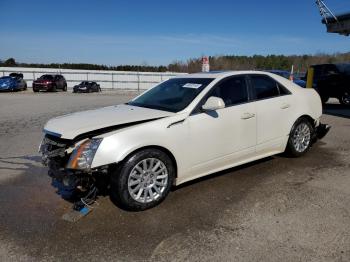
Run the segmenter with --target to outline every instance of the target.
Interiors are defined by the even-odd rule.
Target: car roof
[[[237,75],[248,74],[257,74],[268,75],[272,75],[271,73],[263,71],[249,70],[251,71],[220,71],[202,72],[189,74],[185,75],[177,76],[177,78],[220,78]]]

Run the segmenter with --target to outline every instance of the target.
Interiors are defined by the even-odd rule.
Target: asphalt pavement
[[[334,101],[327,105],[321,121],[333,125],[330,133],[321,141],[314,145],[305,157],[294,159],[280,155],[268,158],[202,178],[173,189],[167,199],[158,207],[142,212],[126,212],[114,206],[107,196],[99,198],[91,213],[74,223],[63,220],[62,216],[71,210],[71,205],[60,198],[51,186],[46,168],[41,165],[37,150],[42,136],[41,130],[45,122],[52,117],[68,113],[126,102],[134,95],[117,92],[105,92],[98,94],[44,93],[36,94],[29,91],[20,93],[0,93],[0,261],[318,261],[350,261],[350,113],[350,109],[339,105]]]

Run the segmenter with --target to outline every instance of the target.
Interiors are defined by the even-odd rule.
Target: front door
[[[197,110],[187,119],[190,135],[190,142],[188,146],[192,169],[191,176],[199,176],[213,172],[233,165],[254,154],[256,142],[256,116],[255,103],[250,103],[247,82],[245,76],[234,76],[223,80],[216,85],[208,94],[206,98],[213,96],[218,97],[223,99],[225,103],[225,108],[214,111],[210,111],[204,112],[199,109],[205,102],[205,98],[202,103],[198,105]]]

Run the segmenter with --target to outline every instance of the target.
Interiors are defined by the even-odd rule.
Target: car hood
[[[50,82],[50,83],[54,81],[52,80],[41,79],[37,79],[32,82],[37,83],[43,83]]]
[[[124,104],[122,105],[110,106],[108,107],[92,110],[74,113],[54,118],[48,121],[44,128],[45,133],[57,136],[66,139],[76,139],[90,133],[95,133],[95,135],[108,132],[118,128],[126,124],[133,124],[142,123],[142,122],[174,115],[175,113],[164,111],[133,106]]]

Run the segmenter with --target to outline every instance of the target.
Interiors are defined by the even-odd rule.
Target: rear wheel
[[[112,175],[111,180],[111,190],[110,195],[113,202],[118,206],[127,210],[134,211],[139,211],[151,208],[162,202],[169,193],[175,177],[175,170],[172,162],[168,155],[157,149],[144,149],[133,154],[125,160],[121,167],[117,168]]]
[[[288,144],[287,145],[286,152],[290,155],[294,157],[298,157],[303,155],[304,154],[310,149],[312,140],[312,135],[314,131],[314,129],[312,125],[308,119],[304,118],[299,118],[301,119],[297,120],[293,127],[289,136]]]
[[[350,93],[348,92],[346,92],[339,98],[339,102],[343,105],[350,105]]]
[[[66,93],[67,89],[67,86],[66,83],[63,87],[63,91],[65,91]]]

